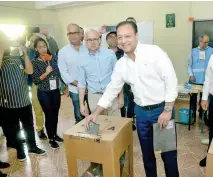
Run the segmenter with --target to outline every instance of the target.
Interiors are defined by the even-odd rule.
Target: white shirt
[[[62,78],[64,82],[68,85],[69,91],[74,93],[78,93],[78,88],[75,86],[71,85],[72,82],[76,80],[77,82],[78,66],[79,61],[80,57],[80,54],[89,50],[83,45],[82,44],[79,51],[73,48],[71,44],[68,44],[61,49],[58,54],[58,65],[60,72]]]
[[[210,56],[212,57],[210,57],[206,72],[205,77],[205,79],[203,89],[202,100],[208,100],[208,98],[209,94],[213,95],[213,55]]]
[[[155,45],[138,44],[136,49],[134,53],[136,57],[135,62],[126,55],[126,54],[117,62],[111,78],[111,81],[108,85],[103,95],[99,101],[98,105],[104,108],[111,106],[112,101],[118,94],[125,83],[130,84],[134,95],[134,100],[136,104],[140,106],[144,106],[156,104],[163,102],[172,102],[176,99],[178,94],[177,83],[177,78],[172,63],[167,55],[162,49]]]

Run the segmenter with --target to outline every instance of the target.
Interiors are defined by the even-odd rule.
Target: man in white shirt
[[[138,38],[137,27],[135,23],[130,21],[125,21],[118,24],[117,29],[118,44],[125,53],[123,57],[117,62],[112,75],[111,80],[99,101],[95,112],[86,118],[87,127],[90,120],[95,121],[100,113],[110,106],[115,97],[117,96],[125,83],[130,84],[134,95],[134,100],[136,104],[135,110],[136,114],[136,125],[143,155],[144,166],[147,177],[157,177],[156,162],[153,147],[153,123],[158,122],[161,129],[166,127],[169,121],[172,117],[172,112],[175,100],[177,97],[177,78],[172,64],[166,53],[161,49],[158,46],[142,44],[138,43]],[[166,177],[178,177],[179,175],[177,161],[177,150],[173,151],[162,153],[162,158],[164,162]]]
[[[74,112],[75,118],[77,123],[82,120],[82,116],[80,113],[80,108],[78,90],[77,85],[78,87],[77,74],[77,69],[80,56],[80,53],[87,51],[87,48],[83,45],[81,41],[82,35],[80,31],[80,27],[76,24],[69,24],[67,27],[67,35],[70,42],[69,44],[65,46],[59,51],[58,56],[58,65],[63,81],[68,85],[70,98],[71,97],[74,108]]]
[[[201,105],[202,109],[206,111],[208,107],[208,116],[209,134],[209,139],[208,150],[210,146],[213,136],[213,55],[211,55],[207,68],[205,76],[205,78],[203,90]],[[206,165],[206,156],[204,159],[200,161],[200,166],[205,167]],[[208,100],[209,97],[209,102]]]

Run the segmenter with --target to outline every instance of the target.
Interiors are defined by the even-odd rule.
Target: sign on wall
[[[175,27],[175,14],[166,14],[166,28],[171,28]]]

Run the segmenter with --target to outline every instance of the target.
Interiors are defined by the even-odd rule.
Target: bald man
[[[73,107],[74,107],[75,123],[77,123],[83,119],[82,115],[80,114],[80,110],[79,99],[78,90],[77,85],[78,87],[77,74],[77,69],[78,63],[80,59],[80,53],[85,52],[87,51],[86,47],[83,45],[81,41],[82,35],[80,31],[80,27],[76,24],[69,24],[67,27],[67,35],[69,42],[69,44],[68,44],[61,49],[60,50],[58,56],[58,64],[61,75],[63,80],[68,86],[70,98],[72,99]]]
[[[107,85],[111,82],[111,76],[117,61],[117,57],[113,51],[109,49],[100,47],[101,40],[100,39],[100,35],[98,31],[91,29],[85,33],[85,42],[87,47],[87,51],[81,55],[81,57],[78,68],[78,85],[80,104],[80,110],[82,115],[86,116],[86,109],[84,103],[85,89],[88,88],[88,97],[90,109],[92,113],[95,111],[98,102],[105,90]],[[123,91],[121,91],[110,107],[103,112],[103,115],[121,117],[120,110],[124,105]],[[121,162],[121,169],[123,168],[124,162],[124,156],[122,156],[120,160]]]
[[[199,43],[198,47],[192,49],[192,50],[188,58],[188,69],[189,79],[189,83],[197,85],[203,85],[205,78],[205,74],[209,60],[213,52],[213,48],[208,46],[209,42],[209,36],[205,34],[199,37]],[[196,117],[197,103],[197,94],[193,94],[192,97],[192,106],[194,117]],[[202,115],[202,110],[200,107],[199,112],[199,117],[203,116]],[[200,95],[200,100],[202,96],[202,92]],[[206,113],[205,116],[206,118]]]
[[[88,98],[91,112],[93,112],[95,109],[99,100],[111,79],[111,75],[115,65],[117,61],[117,57],[113,51],[106,48],[99,47],[101,42],[99,32],[95,30],[90,30],[85,33],[85,40],[87,48],[87,52],[81,55],[81,60],[78,69],[79,74],[78,81],[79,96],[80,102],[80,106],[81,114],[83,115],[87,114],[85,112],[84,99],[86,85],[88,88]],[[121,101],[121,99],[115,99],[111,107],[105,112],[103,114],[111,116],[120,116],[120,109],[124,101]],[[120,94],[122,98],[122,96],[124,95]]]

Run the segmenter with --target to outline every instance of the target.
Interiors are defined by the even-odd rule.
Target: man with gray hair
[[[109,49],[100,47],[101,40],[100,38],[100,34],[98,31],[91,29],[85,33],[85,40],[87,48],[88,48],[86,52],[81,55],[81,57],[78,68],[78,87],[79,91],[80,109],[82,115],[86,116],[86,111],[84,103],[85,92],[86,86],[88,89],[88,99],[91,112],[94,113],[94,112],[99,100],[103,94],[108,84],[110,83],[113,70],[117,61],[117,57],[113,51]],[[113,116],[120,117],[121,115],[120,110],[124,105],[123,89],[121,90],[112,103],[103,113],[103,115]],[[124,164],[124,154],[120,159],[121,171],[122,171]],[[97,164],[92,164],[92,169],[96,167]]]
[[[208,46],[209,42],[209,36],[205,34],[199,37],[199,43],[198,47],[192,49],[192,50],[188,58],[188,66],[189,82],[190,84],[203,85],[205,78],[205,74],[206,70],[210,57],[211,56],[213,52],[213,48]],[[197,94],[193,94],[192,97],[192,108],[194,116],[195,117],[196,117],[197,103]],[[199,117],[203,116],[202,115],[202,110],[200,107],[199,112]],[[202,96],[202,92],[200,95],[200,99]]]
[[[82,115],[86,115],[84,103],[85,90],[88,86],[88,98],[91,112],[95,111],[98,101],[99,100],[110,81],[112,72],[117,61],[117,57],[113,51],[109,49],[100,47],[101,40],[98,31],[91,29],[85,33],[85,39],[87,48],[88,48],[86,52],[81,55],[81,59],[79,63],[78,72],[79,75],[78,80],[79,95],[80,103],[80,108]],[[103,114],[111,116],[120,116],[120,108],[123,107],[124,102],[123,97],[123,90],[120,95],[123,99],[115,99],[111,107]]]

